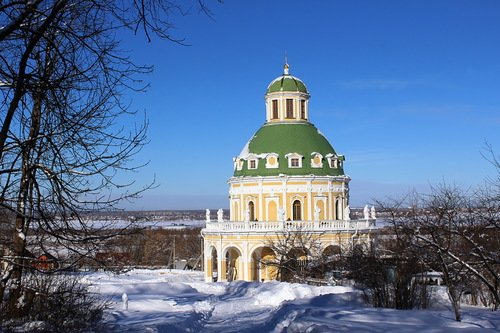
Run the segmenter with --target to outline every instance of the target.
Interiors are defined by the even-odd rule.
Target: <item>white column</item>
[[[344,212],[346,207],[346,201],[344,193],[341,198],[341,208],[342,220],[345,220],[346,218],[346,216],[344,216]]]
[[[263,221],[263,186],[262,181],[263,180],[259,181],[259,218],[258,216],[259,222]]]
[[[248,247],[248,242],[243,242],[242,245],[242,249],[243,251],[241,259],[242,261],[242,267],[243,271],[241,275],[240,279],[247,281],[251,280],[250,279],[249,274],[249,260],[250,262]]]
[[[287,191],[287,187],[286,180],[283,180],[282,183],[282,195],[283,207],[285,214],[285,221],[287,220],[288,212],[287,206],[288,206],[286,195]]]
[[[225,281],[226,279],[222,272],[222,263],[223,259],[222,250],[222,239],[218,242],[217,251],[217,265],[218,281]]]
[[[312,215],[315,208],[313,204],[312,195],[312,181],[308,181],[307,188],[308,192],[308,219],[310,222],[313,218],[313,215]]]
[[[284,101],[283,96],[280,96],[279,100],[278,98],[278,107],[279,117],[281,121],[283,121],[285,116],[285,112]]]
[[[239,209],[239,214],[238,221],[244,221],[247,207],[245,207],[243,191],[244,190],[243,183],[241,186]]]
[[[296,120],[300,120],[301,119],[300,116],[301,111],[300,110],[300,104],[299,99],[295,98],[293,98],[293,105],[294,115]]]
[[[329,220],[333,220],[333,212],[335,209],[335,203],[333,199],[332,191],[333,189],[333,185],[331,180],[329,180],[328,183],[328,201],[325,205],[325,210],[326,208],[328,210],[328,214],[329,215],[325,214],[325,218],[327,215]]]
[[[213,270],[213,261],[211,266],[208,263],[210,256],[211,258],[211,254],[212,253],[208,254],[209,251],[205,242],[204,243],[204,268],[205,278],[205,282],[212,282],[212,271],[208,271],[209,268]]]
[[[235,220],[234,217],[234,200],[231,195],[230,204],[230,214],[229,221],[233,221]]]
[[[270,100],[267,98],[265,99],[266,111],[266,120],[269,121],[272,117],[272,100],[271,102],[271,106],[269,103]]]

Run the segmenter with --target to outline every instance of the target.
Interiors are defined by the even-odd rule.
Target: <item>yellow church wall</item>
[[[232,207],[231,211],[230,212],[230,220],[233,221],[239,221],[240,219],[240,204],[237,200],[233,200],[231,205]]]
[[[324,220],[326,219],[325,216],[327,216],[325,210],[325,205],[324,201],[319,200],[321,201],[317,201],[316,206],[320,209],[319,218],[320,220]]]
[[[269,201],[269,202],[266,208],[268,209],[267,216],[267,220],[270,221],[277,221],[278,219],[278,207],[275,201]]]
[[[291,181],[290,181],[288,182],[287,183],[288,186],[299,185],[303,185],[308,183],[304,181],[297,182]]]
[[[321,210],[320,215],[320,219],[328,219],[330,209],[334,212],[335,206],[335,198],[340,197],[339,193],[332,193],[330,202],[328,193],[323,192],[319,193],[311,192],[287,192],[285,202],[283,202],[283,196],[281,193],[273,194],[247,194],[235,197],[240,200],[239,205],[233,202],[232,207],[234,211],[234,217],[243,216],[235,220],[242,221],[245,219],[246,210],[250,201],[254,203],[254,215],[257,220],[277,221],[277,214],[278,208],[286,206],[287,214],[286,218],[292,219],[293,206],[292,205],[294,200],[300,200],[302,208],[302,220],[313,220],[315,202],[321,202],[319,207]],[[273,202],[271,210],[268,212],[270,202]],[[321,201],[317,201],[319,197],[324,199]],[[311,218],[309,219],[309,211],[311,211]],[[311,202],[308,200],[311,195]],[[242,211],[237,211],[239,207]],[[276,208],[274,206],[276,202]]]
[[[293,220],[293,201],[297,199],[301,202],[302,211],[301,218],[303,221],[314,220],[314,213],[316,205],[320,210],[319,220],[332,220],[341,219],[343,215],[337,216],[335,204],[339,199],[339,212],[342,214],[348,199],[340,192],[293,192],[287,191],[284,197],[282,192],[268,191],[264,193],[255,193],[237,194],[231,196],[231,209],[230,220],[237,221],[245,221],[246,217],[246,213],[250,201],[254,203],[254,220],[261,221],[277,221],[279,217],[278,212],[280,207],[286,207],[286,220]],[[292,190],[294,185],[290,185]]]
[[[267,182],[263,183],[263,186],[275,186],[282,185],[282,182]]]

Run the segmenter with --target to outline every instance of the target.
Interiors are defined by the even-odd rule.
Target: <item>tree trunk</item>
[[[15,228],[13,235],[13,243],[12,247],[13,257],[13,265],[9,279],[9,292],[7,304],[7,310],[11,318],[19,318],[29,311],[26,307],[22,300],[23,294],[22,278],[27,259],[26,239],[28,234],[30,221],[28,217],[27,212],[30,208],[29,192],[33,182],[31,163],[32,154],[35,147],[36,139],[39,133],[42,101],[41,94],[35,94],[34,99],[34,103],[31,118],[31,123],[29,136],[24,146],[22,156],[22,172],[19,192],[16,211]]]
[[[455,320],[460,322],[461,320],[460,303],[460,299],[461,293],[452,286],[448,286],[448,293],[450,300],[455,316]]]

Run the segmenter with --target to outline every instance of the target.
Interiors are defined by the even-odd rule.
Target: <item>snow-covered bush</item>
[[[18,306],[25,311],[20,312],[22,316],[14,319],[2,316],[2,326],[8,330],[15,331],[26,329],[26,322],[31,324],[28,331],[33,332],[79,332],[93,330],[99,328],[103,315],[108,303],[96,294],[89,291],[86,285],[80,284],[80,275],[64,274],[46,274],[38,272],[32,272],[24,277],[23,285],[25,286]]]

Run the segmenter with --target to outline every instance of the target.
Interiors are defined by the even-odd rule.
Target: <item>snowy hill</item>
[[[202,281],[202,274],[198,272],[159,270],[135,270],[119,275],[100,273],[89,274],[82,280],[94,290],[113,300],[113,305],[107,314],[107,322],[115,332],[284,332],[382,332],[386,333],[433,332],[500,332],[500,313],[481,308],[467,307],[463,308],[463,322],[454,322],[452,313],[445,304],[441,309],[403,311],[388,309],[372,308],[363,304],[360,293],[348,287],[316,287],[307,285],[272,282],[265,283],[249,282],[217,283],[206,283]],[[128,297],[128,310],[123,309],[122,296],[125,292]]]

